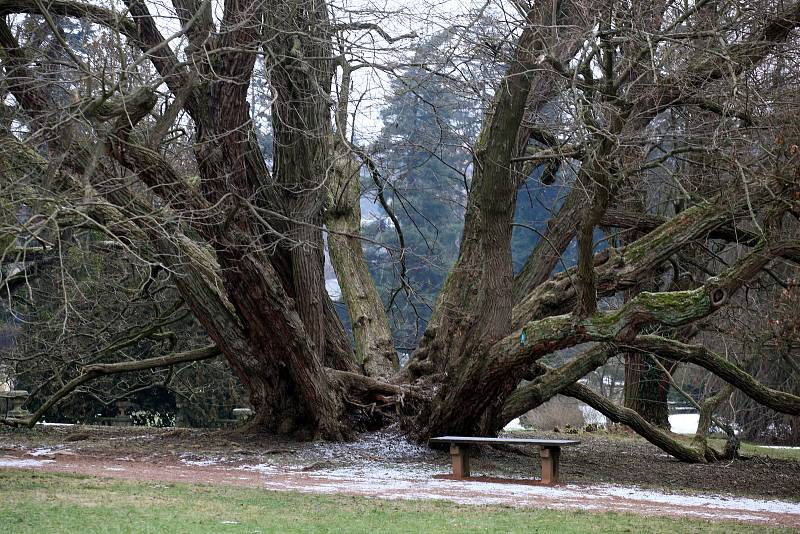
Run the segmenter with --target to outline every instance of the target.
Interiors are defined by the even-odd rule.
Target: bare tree
[[[692,340],[771,265],[797,265],[798,167],[796,122],[780,108],[797,101],[796,27],[800,24],[800,3],[753,2],[747,8],[722,0],[684,3],[590,1],[514,2],[515,12],[501,13],[508,40],[490,48],[504,70],[492,89],[473,154],[459,254],[419,345],[404,368],[399,368],[383,306],[365,267],[358,240],[359,167],[378,175],[381,169],[348,133],[351,71],[368,65],[389,73],[397,66],[360,58],[356,44],[365,33],[391,47],[398,37],[373,20],[335,19],[340,12],[320,0],[266,2],[235,0],[215,8],[210,2],[174,0],[172,7],[128,0],[123,10],[71,0],[0,2],[0,57],[12,120],[3,122],[1,166],[12,190],[32,191],[24,205],[36,214],[8,227],[30,233],[52,231],[52,222],[69,212],[119,246],[131,259],[168,271],[180,297],[247,388],[255,413],[253,429],[329,439],[344,439],[353,429],[352,419],[395,417],[420,440],[439,433],[493,434],[514,418],[561,392],[580,399],[684,461],[709,461],[721,455],[707,446],[704,427],[693,445],[677,440],[630,408],[619,407],[577,381],[618,353],[639,353],[700,366],[771,409],[800,414],[800,398],[760,383],[734,363]],[[510,245],[518,187],[542,164],[548,184],[572,167],[571,190],[518,277],[514,277]],[[105,36],[116,56],[102,69],[69,44],[55,21],[62,17],[87,21]],[[262,58],[271,94],[272,159],[264,158],[247,99],[257,58]],[[323,276],[323,223],[327,224],[332,256],[354,326],[355,352],[325,290]],[[46,39],[61,51],[55,60],[18,30],[24,15],[40,21]],[[557,349],[596,343],[557,368],[540,362]],[[630,238],[598,251],[594,242],[597,228],[629,233]],[[485,45],[469,41],[473,26],[453,26],[454,51]],[[575,239],[578,265],[552,276],[561,255]],[[603,298],[634,290],[619,306],[603,306]],[[48,73],[56,63],[72,74],[61,81]],[[166,38],[165,11],[181,22]],[[706,424],[724,393],[705,403]],[[458,78],[460,71],[431,68],[432,75]],[[76,381],[110,368],[86,367]],[[19,249],[15,240],[6,244],[7,255]]]

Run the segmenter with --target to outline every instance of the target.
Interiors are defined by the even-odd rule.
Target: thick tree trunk
[[[535,31],[528,27],[520,38],[514,60],[505,76],[475,147],[475,169],[459,259],[444,288],[435,315],[409,368],[409,373],[435,372],[440,384],[428,409],[415,415],[412,426],[418,436],[425,437],[445,432],[453,432],[465,435],[484,435],[496,432],[504,399],[516,386],[519,379],[502,371],[494,375],[488,349],[510,331],[511,323],[513,278],[510,245],[517,181],[510,171],[511,160],[531,83],[525,75],[534,47],[538,45]],[[481,395],[474,395],[479,383],[483,386]]]
[[[400,367],[387,315],[364,256],[361,242],[360,177],[361,166],[355,157],[355,148],[347,139],[348,110],[351,81],[351,67],[342,56],[341,61],[342,74],[335,117],[336,129],[331,141],[333,156],[330,184],[328,188],[328,208],[326,212],[327,239],[331,262],[335,270],[350,319],[354,338],[356,359],[368,376],[387,379]]]
[[[414,418],[413,429],[421,437],[446,432],[486,435],[496,433],[502,426],[504,401],[520,381],[520,367],[497,357],[496,344],[505,346],[512,328],[512,313],[514,300],[510,242],[518,179],[512,168],[511,157],[519,151],[520,128],[531,87],[534,56],[553,35],[538,31],[540,20],[552,21],[554,16],[569,18],[577,8],[571,3],[565,3],[558,14],[540,6],[528,13],[530,25],[525,28],[516,46],[515,56],[502,81],[475,147],[473,186],[469,196],[463,237],[459,258],[443,290],[433,319],[408,369],[412,377],[427,373],[440,381],[429,411],[423,411]],[[516,342],[525,347],[525,331],[520,337]]]
[[[291,279],[298,312],[318,354],[323,354],[325,349],[324,279],[323,210],[325,203],[325,182],[330,166],[330,108],[320,90],[330,91],[332,74],[330,33],[327,8],[324,2],[312,2],[301,13],[293,0],[272,5],[265,14],[270,34],[268,64],[273,95],[272,116],[274,139],[274,177],[286,223],[287,234],[279,246],[288,252],[291,263]],[[313,35],[307,32],[311,27]]]
[[[670,385],[670,378],[663,365],[656,364],[653,360],[656,356],[633,352],[625,352],[624,357],[624,375],[623,402],[624,406],[637,412],[651,424],[666,430],[670,429],[669,419],[668,396]],[[644,290],[655,290],[657,284],[645,278],[637,282],[637,284],[624,292],[625,299],[629,300]],[[620,235],[619,242],[622,246],[630,244],[643,237],[644,233],[634,230]],[[645,202],[637,195],[634,199],[624,203],[632,211],[645,212]]]
[[[652,356],[636,353],[626,353],[624,360],[625,369],[624,376],[624,406],[637,412],[652,425],[669,430],[670,426],[667,398],[670,384],[669,377],[661,367],[652,362]]]

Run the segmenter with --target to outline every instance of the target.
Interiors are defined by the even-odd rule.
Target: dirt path
[[[344,468],[317,466],[282,466],[202,459],[132,458],[125,456],[90,456],[64,449],[7,450],[0,452],[0,468],[25,468],[45,471],[149,481],[221,484],[264,488],[269,490],[320,493],[338,493],[386,499],[435,499],[467,504],[485,504],[543,508],[627,512],[648,515],[692,517],[714,520],[732,520],[800,528],[800,504],[785,501],[752,499],[732,496],[672,494],[629,486],[602,484],[569,484],[556,487],[546,487],[521,483],[468,482],[434,479],[430,466],[413,469],[376,463]]]

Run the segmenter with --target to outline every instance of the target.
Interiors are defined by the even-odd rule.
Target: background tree
[[[359,424],[375,428],[395,418],[421,441],[434,434],[494,434],[508,421],[558,394],[575,396],[684,461],[711,461],[736,450],[717,451],[707,446],[706,433],[730,388],[715,391],[701,403],[701,424],[694,443],[679,441],[632,409],[619,406],[577,382],[620,352],[700,366],[768,408],[792,415],[800,414],[800,397],[757,379],[725,354],[709,333],[728,332],[738,299],[774,298],[758,284],[782,269],[794,273],[799,259],[796,122],[778,109],[795,84],[791,76],[774,85],[775,70],[797,72],[796,44],[800,4],[697,2],[693,4],[592,2],[516,3],[507,11],[488,3],[448,27],[455,35],[445,64],[386,60],[383,45],[363,45],[366,34],[393,47],[398,40],[368,14],[337,19],[337,11],[320,1],[228,2],[216,13],[211,3],[175,1],[170,10],[182,27],[168,40],[164,16],[139,0],[127,1],[125,13],[70,0],[44,5],[24,2],[0,3],[0,15],[41,16],[74,76],[59,84],[48,72],[54,61],[11,20],[0,23],[0,53],[13,119],[4,123],[0,164],[9,178],[8,195],[29,190],[22,222],[7,217],[9,234],[58,235],[53,226],[68,213],[118,245],[132,262],[167,271],[179,296],[212,343],[129,363],[87,364],[63,389],[101,375],[171,365],[222,354],[246,388],[256,413],[250,428],[308,437],[343,439]],[[380,297],[366,271],[358,234],[360,165],[374,179],[389,176],[355,137],[349,118],[352,72],[368,66],[399,75],[413,68],[462,85],[485,103],[479,133],[472,144],[463,225],[457,257],[407,365],[400,369]],[[520,186],[537,177],[545,185],[561,178],[566,194],[516,276],[512,245]],[[96,68],[63,40],[52,16],[89,20],[114,47],[109,69]],[[272,154],[262,152],[247,98],[260,54],[271,93]],[[355,352],[324,288],[323,222],[329,229],[331,253],[353,326]],[[623,243],[597,242],[600,228],[642,236]],[[574,346],[577,354],[555,368],[546,356]],[[555,271],[573,241],[576,267]],[[477,77],[464,74],[489,57],[492,64]],[[6,422],[30,424],[59,398],[58,394],[28,420]],[[6,256],[29,249],[7,239]],[[33,267],[17,257],[6,273]],[[680,205],[672,212],[654,209],[663,201]],[[496,20],[489,42],[483,18]],[[396,214],[400,198],[383,206]],[[394,214],[395,232],[405,232]]]

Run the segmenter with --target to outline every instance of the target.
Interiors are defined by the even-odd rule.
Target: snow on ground
[[[414,443],[398,433],[387,431],[362,435],[356,441],[335,443],[321,442],[315,442],[298,451],[298,457],[302,460],[345,460],[350,465],[363,461],[373,461],[380,458],[390,457],[399,462],[411,461],[416,462],[428,459],[434,459],[438,456],[431,449]]]
[[[54,462],[54,460],[43,460],[25,459],[6,457],[0,457],[0,467],[11,468],[36,468],[41,467],[46,464]]]
[[[669,415],[669,421],[672,433],[680,434],[695,434],[699,423],[699,413],[686,413],[684,414],[675,414]]]
[[[506,425],[503,430],[506,431],[518,431],[525,430],[525,429],[522,425],[519,418],[515,418]]]
[[[42,448],[35,449],[28,454],[35,457],[44,456],[51,456],[57,453],[62,453],[69,450],[63,445],[56,445],[52,447]]]
[[[191,466],[201,466],[199,467],[215,465],[219,462],[213,459],[194,460],[180,459],[181,463]]]
[[[796,446],[773,446],[760,445],[757,447],[761,448],[772,449],[795,450],[800,450],[800,447]]]
[[[752,521],[767,521],[771,514],[790,514],[800,521],[800,503],[754,499],[725,495],[686,495],[647,490],[634,486],[603,485],[569,485],[554,487],[523,484],[433,479],[434,469],[411,470],[381,466],[363,468],[320,470],[308,475],[300,474],[288,477],[272,470],[261,480],[264,487],[277,490],[290,490],[313,493],[343,493],[360,495],[383,499],[426,499],[445,500],[463,504],[486,505],[530,506],[566,509],[631,511],[640,513],[677,514],[689,516]]]
[[[185,465],[199,467],[213,466],[223,462],[223,458],[213,457],[204,457],[189,453],[182,453],[180,456],[180,462]]]
[[[387,432],[369,435],[351,443],[312,443],[288,446],[289,457],[280,457],[274,453],[262,455],[252,464],[240,457],[204,456],[189,452],[180,454],[175,464],[159,464],[125,457],[124,468],[115,460],[82,456],[73,453],[63,456],[56,452],[54,460],[32,459],[19,456],[64,451],[63,446],[26,452],[20,450],[17,457],[0,456],[0,468],[42,468],[48,471],[80,472],[97,476],[115,476],[145,480],[188,481],[242,485],[273,490],[331,494],[338,493],[390,500],[442,500],[471,505],[487,505],[596,511],[628,512],[647,515],[680,516],[719,520],[735,520],[800,527],[800,502],[773,501],[725,495],[678,494],[629,486],[606,484],[569,484],[552,487],[531,484],[530,480],[501,482],[476,479],[461,481],[438,478],[449,473],[449,463],[442,454],[408,441],[399,434]]]
[[[281,467],[271,464],[263,463],[262,464],[248,465],[243,465],[236,468],[241,470],[248,471],[254,471],[263,474],[276,474],[281,472]]]

